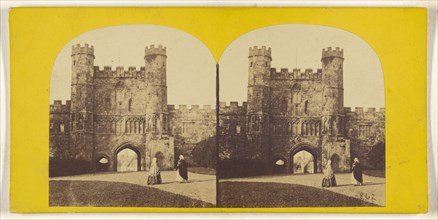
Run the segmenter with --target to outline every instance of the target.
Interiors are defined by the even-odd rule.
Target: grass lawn
[[[213,204],[204,202],[200,200],[196,200],[185,196],[175,194],[150,187],[126,183],[107,182],[99,181],[50,181],[49,190],[49,206],[82,206],[105,207],[202,207],[214,207]]]
[[[202,167],[188,167],[188,171],[194,173],[210,175],[216,175],[216,170],[212,168]]]
[[[370,203],[354,198],[350,197],[324,189],[292,184],[272,183],[242,182],[221,182],[219,186],[219,193],[220,198],[219,205],[222,207],[236,207],[234,208],[243,207],[326,207],[340,207],[363,206],[377,206],[374,204]]]
[[[385,178],[385,170],[363,170],[363,174],[365,174],[369,176],[378,177]]]

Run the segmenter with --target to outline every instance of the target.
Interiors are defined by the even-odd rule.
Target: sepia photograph
[[[219,181],[218,206],[227,208],[326,207],[385,206],[385,121],[383,72],[379,59],[374,51],[364,40],[353,34],[340,29],[316,25],[278,25],[258,29],[245,34],[233,41],[223,53],[219,62],[220,70],[220,107],[219,122],[220,128],[218,174]]]
[[[179,218],[194,216],[243,216],[249,214],[263,218],[275,212],[284,216],[310,216],[325,218],[324,213],[337,215],[427,213],[435,207],[431,172],[429,102],[430,85],[429,8],[410,5],[406,7],[337,7],[327,6],[305,7],[283,4],[276,6],[249,2],[246,6],[206,5],[199,7],[179,7],[138,4],[112,7],[86,5],[50,7],[16,5],[5,10],[5,29],[11,30],[5,39],[5,115],[4,176],[1,205],[10,211],[10,218],[23,216],[28,213],[40,213],[56,219],[55,213],[76,219],[87,215],[138,218],[164,215]]]
[[[125,25],[102,28],[86,32],[67,43],[60,52],[54,64],[50,88],[49,205],[56,206],[135,207],[192,207],[200,208],[216,206],[216,113],[215,109],[216,97],[216,64],[208,48],[196,38],[182,31],[161,26],[147,25]]]

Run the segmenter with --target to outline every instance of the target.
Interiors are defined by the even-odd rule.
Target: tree
[[[385,143],[383,142],[379,142],[373,146],[371,150],[368,154],[369,162],[374,168],[381,169],[385,169]]]
[[[216,146],[215,137],[211,137],[207,139],[202,141],[196,145],[196,147],[192,150],[191,154],[193,157],[194,162],[203,167],[205,167],[216,168],[217,154]]]

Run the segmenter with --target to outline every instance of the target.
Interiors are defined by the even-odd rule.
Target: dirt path
[[[323,188],[331,191],[359,199],[382,206],[385,206],[385,190],[386,186],[385,182],[385,178],[373,177],[364,175],[364,186],[353,186],[351,179],[351,174],[349,173],[341,174],[336,174],[336,178],[338,186],[337,187]],[[304,174],[302,175],[288,175],[268,176],[254,177],[240,178],[228,179],[220,180],[220,182],[232,181],[245,182],[268,182],[283,183],[296,184],[310,186],[314,187],[321,188],[321,184],[323,176],[322,174]]]
[[[191,198],[201,200],[209,203],[216,204],[216,177],[213,175],[208,175],[192,173],[189,172],[189,183],[182,183],[176,182],[176,175],[175,171],[162,171],[161,173],[163,184],[148,186],[146,182],[147,180],[147,172],[136,172],[114,173],[105,173],[91,174],[72,176],[50,178],[51,181],[60,180],[87,181],[98,181],[119,182],[135,184],[158,189],[165,191],[190,197]]]

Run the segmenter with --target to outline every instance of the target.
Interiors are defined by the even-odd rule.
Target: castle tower
[[[172,169],[174,166],[174,138],[168,135],[168,130],[169,118],[167,106],[166,58],[167,60],[166,48],[160,45],[156,47],[153,45],[145,48],[145,58],[146,90],[146,107],[145,111],[146,125],[145,156],[146,166],[146,170],[149,170],[151,161],[153,157],[156,157],[162,169]]]
[[[270,91],[269,82],[271,63],[272,59],[271,54],[271,49],[263,46],[262,48],[254,47],[249,49],[249,67],[248,90],[247,118],[248,128],[248,146],[254,147],[252,148],[256,158],[258,153],[261,155],[261,159],[267,162],[269,159],[270,150],[269,141],[269,120],[270,98]]]
[[[323,134],[330,136],[343,136],[343,123],[344,115],[343,111],[344,105],[343,101],[344,97],[343,92],[343,50],[338,48],[334,49],[328,46],[328,49],[323,49],[321,63],[322,61],[322,70],[323,92],[323,106],[322,110]]]
[[[145,72],[147,80],[146,112],[147,132],[154,134],[167,134],[168,128],[167,94],[166,69],[166,47],[152,45],[145,48]]]
[[[88,43],[83,46],[78,44],[72,48],[72,70],[71,93],[71,147],[75,154],[75,159],[82,159],[90,162],[90,167],[92,167],[93,151],[93,78],[94,54],[94,50],[93,46],[89,47]]]
[[[322,150],[322,165],[325,166],[328,160],[338,160],[338,171],[344,172],[348,172],[350,168],[350,141],[344,139],[344,116],[343,89],[343,50],[337,47],[333,49],[331,47],[322,50],[322,72],[323,94],[322,123],[323,123]]]

